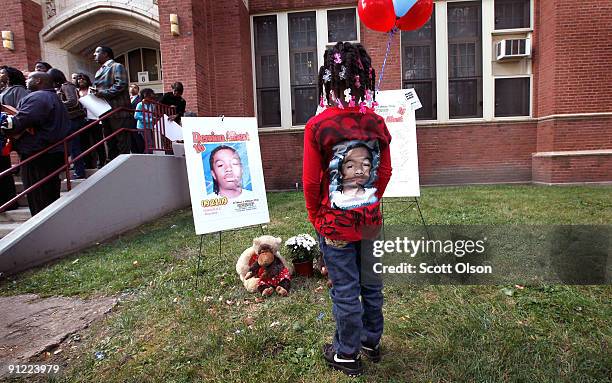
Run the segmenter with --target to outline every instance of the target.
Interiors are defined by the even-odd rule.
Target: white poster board
[[[416,131],[415,110],[422,106],[413,88],[397,90],[379,91],[376,95],[377,106],[375,111],[384,118],[392,138],[390,150],[391,154],[392,176],[383,197],[416,197],[420,196]]]
[[[110,105],[107,101],[92,94],[89,94],[80,98],[79,97],[79,101],[86,110],[88,119],[97,119],[103,114],[112,109]]]
[[[260,151],[256,118],[208,117],[183,118],[185,152],[190,191],[196,234],[203,234],[268,223],[269,217]]]
[[[165,137],[172,141],[183,140],[182,126],[173,121],[169,120],[169,118],[165,113],[163,116],[163,122],[165,129]],[[161,120],[157,122],[154,128],[157,131],[161,131],[162,123]]]

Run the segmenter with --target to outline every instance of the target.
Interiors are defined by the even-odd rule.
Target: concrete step
[[[24,189],[24,186],[22,181],[16,181],[15,184],[17,193],[21,193]],[[74,188],[84,181],[84,179],[78,179],[74,180],[71,180],[71,188]],[[61,191],[67,191],[67,183],[65,178],[62,178],[61,187]]]
[[[8,223],[12,222],[15,223],[24,222],[31,218],[31,214],[28,207],[20,207],[19,209],[6,211],[7,212],[0,213],[0,222],[4,223]]]
[[[22,223],[16,223],[13,222],[9,223],[0,223],[0,238],[4,237],[14,230],[19,227]]]

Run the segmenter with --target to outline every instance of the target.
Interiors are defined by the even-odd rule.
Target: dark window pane
[[[349,41],[353,41],[357,40],[357,32],[355,11],[354,7],[349,9],[331,10],[327,11],[328,33],[328,42]]]
[[[140,49],[136,49],[128,52],[129,72],[130,82],[138,82],[138,72],[142,71],[142,66],[141,53]]]
[[[302,13],[292,13],[288,15],[290,71],[293,117],[292,121],[294,125],[303,124],[316,112],[317,100],[316,94],[317,88],[317,72],[318,68],[317,57],[316,12],[304,12]]]
[[[261,127],[278,127],[281,125],[280,104],[280,93],[278,88],[273,89],[264,89],[258,90],[258,115]]]
[[[449,81],[449,112],[451,118],[482,117],[482,66],[481,7],[479,2],[454,2],[448,4],[448,39],[449,45],[448,49]]]
[[[416,111],[415,115],[417,119],[436,119],[436,95],[435,38],[435,19],[433,14],[429,21],[421,28],[415,31],[401,32],[402,58],[402,66],[403,88],[414,88],[422,104],[422,108]]]
[[[258,122],[260,127],[277,127],[281,125],[280,106],[279,78],[278,59],[277,26],[276,16],[266,16],[254,17],[255,64],[256,74],[256,89]]]
[[[115,58],[114,61],[120,63],[125,66],[126,65],[125,60],[126,60],[126,56],[123,54]]]
[[[422,104],[422,108],[416,110],[415,115],[416,119],[419,120],[427,119],[427,120],[436,118],[435,108],[436,104],[435,100],[436,96],[435,91],[435,81],[429,81],[425,82],[420,82],[416,83],[406,82],[403,83],[403,88],[414,88]]]
[[[308,86],[302,87],[292,87],[293,109],[293,122],[295,125],[304,124],[315,114],[317,106],[317,86]]]
[[[495,29],[502,29],[525,28],[530,27],[530,0],[495,0]]]
[[[529,116],[530,98],[530,79],[527,77],[523,78],[495,79],[495,117],[521,116]]]
[[[449,111],[451,117],[459,118],[480,117],[482,114],[478,115],[478,80],[449,80]]]
[[[144,71],[149,71],[149,81],[158,81],[159,79],[158,71],[157,56],[157,51],[150,49],[142,48],[143,57],[143,61]]]

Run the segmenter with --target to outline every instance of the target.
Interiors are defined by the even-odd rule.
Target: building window
[[[456,2],[448,3],[448,48],[449,92],[449,118],[475,118],[482,117],[482,49],[481,6],[479,2]]]
[[[505,29],[526,28],[530,28],[530,0],[495,0],[495,30]]]
[[[435,22],[433,13],[431,19],[421,28],[415,31],[406,31],[401,33],[402,69],[402,88],[414,88],[423,106],[416,111],[416,119],[424,120],[437,119],[436,106],[436,87]]]
[[[137,48],[115,58],[116,61],[126,66],[129,76],[129,82],[143,83],[137,74],[140,72],[147,72],[148,78],[148,82],[156,82],[161,81],[160,61],[159,50],[146,48]]]
[[[275,15],[270,16],[253,17],[254,25],[255,65],[256,77],[256,82],[257,112],[259,126],[263,127],[280,126],[281,121],[279,79],[278,56],[277,27],[277,19]]]
[[[302,12],[300,13],[290,13],[288,17],[289,39],[290,72],[291,80],[292,112],[292,121],[294,125],[298,125],[305,124],[311,116],[313,116],[317,107],[317,86],[318,82],[317,41],[316,12]]]
[[[355,8],[348,9],[328,10],[327,13],[328,35],[328,42],[331,43],[342,41],[357,41],[357,32]]]
[[[303,125],[315,114],[319,102],[318,89],[318,72],[326,47],[339,41],[359,42],[356,8],[323,9],[297,12],[285,12],[269,15],[252,16],[253,38],[253,58],[255,98],[259,127],[280,127],[287,128]]]
[[[525,116],[529,116],[530,112],[529,108],[530,104],[530,77],[520,77],[518,78],[501,78],[495,79],[495,117]]]

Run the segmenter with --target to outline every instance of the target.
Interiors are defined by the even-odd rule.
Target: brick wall
[[[173,82],[180,81],[185,85],[184,97],[187,101],[187,110],[196,112],[199,116],[215,116],[221,114],[232,116],[254,116],[253,103],[250,34],[250,19],[242,0],[230,0],[219,3],[207,1],[183,0],[179,1],[159,0],[160,24],[160,46],[164,71],[164,86],[167,91]],[[181,36],[171,36],[169,17],[173,13],[178,14]]]
[[[522,122],[518,123],[472,124],[468,125],[449,125],[445,126],[435,125],[417,127],[420,181],[422,185],[478,183],[530,182],[532,175],[532,156],[536,146],[536,122]],[[301,185],[303,150],[303,133],[267,133],[259,134],[266,187],[270,190],[293,189],[297,181]]]
[[[383,65],[385,55],[389,39],[388,34],[374,31],[364,26],[362,22],[360,24],[361,41],[373,60],[373,67],[377,70],[376,75],[376,82],[377,86],[380,76],[380,72]],[[396,33],[393,37],[389,54],[386,63],[380,90],[401,89],[402,85],[401,78],[400,39],[400,35]]]
[[[327,8],[346,5],[349,6],[356,6],[357,2],[354,0],[249,0],[249,10],[251,14],[281,11],[306,9],[323,8]]]
[[[612,116],[606,116],[596,117],[559,118],[550,119],[539,121],[538,128],[538,141],[537,152],[560,151],[591,150],[612,149]]]
[[[544,157],[533,157],[533,173],[532,177],[534,182],[545,183],[571,183],[594,182],[608,182],[612,181],[612,155],[584,155],[566,156]]]
[[[41,58],[41,51],[40,46],[39,33],[42,28],[42,10],[40,5],[30,0],[9,0],[2,3],[2,11],[0,14],[0,30],[9,30],[13,32],[15,50],[11,51],[0,47],[0,64],[12,66],[24,71],[33,70],[35,62]]]
[[[578,2],[569,0],[536,1],[535,12],[536,27],[534,31],[534,67],[536,90],[534,96],[536,116],[540,117],[553,114],[572,113],[612,112],[612,93],[610,89],[612,82],[612,74],[610,70],[612,58],[612,3],[608,0],[587,0]]]

